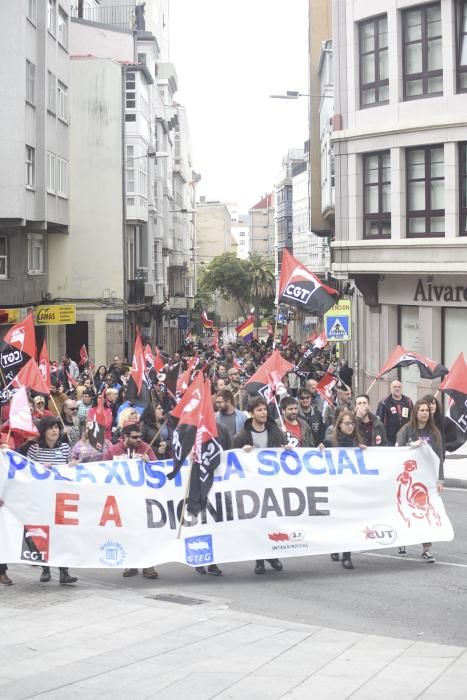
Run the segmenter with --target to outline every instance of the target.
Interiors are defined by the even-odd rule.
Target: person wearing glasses
[[[26,456],[30,459],[39,463],[46,468],[69,464],[71,457],[71,449],[68,441],[63,439],[61,432],[61,425],[59,419],[54,416],[46,416],[40,422],[38,427],[39,435],[38,441],[29,446]],[[59,584],[73,584],[77,582],[78,578],[70,575],[67,567],[59,567]],[[40,577],[40,583],[48,583],[51,579],[50,567],[46,566],[42,566],[42,573]]]
[[[80,425],[78,415],[78,409],[77,402],[73,399],[68,399],[64,402],[61,413],[61,417],[63,422],[65,436],[68,440],[71,448],[77,443],[80,438]]]
[[[45,408],[45,398],[40,395],[36,395],[33,400],[33,408],[32,417],[34,422],[37,423],[45,416],[53,416],[52,412]]]
[[[103,456],[101,461],[106,461],[124,457],[131,459],[140,459],[146,462],[151,461],[155,461],[156,457],[153,450],[150,445],[142,440],[142,434],[138,422],[129,422],[122,427],[121,436],[118,442],[110,446]]]
[[[364,440],[357,429],[357,420],[355,414],[350,410],[343,408],[337,413],[333,428],[329,438],[324,441],[324,447],[358,447],[361,449],[367,449]],[[342,566],[346,569],[353,569],[354,565],[351,558],[351,552],[343,552],[342,557]],[[339,562],[339,553],[331,553],[331,561]]]
[[[241,376],[240,369],[233,367],[228,370],[228,383],[224,388],[231,391],[234,397],[235,401],[235,407],[240,410],[244,410],[244,391],[242,387]]]

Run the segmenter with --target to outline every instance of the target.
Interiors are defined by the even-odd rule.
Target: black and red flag
[[[402,345],[397,345],[390,355],[388,359],[377,375],[378,378],[398,367],[407,367],[414,364],[418,366],[421,378],[428,379],[432,379],[445,376],[449,370],[443,365],[417,352],[406,350]]]
[[[20,370],[14,378],[11,384],[12,387],[19,388],[23,386],[38,393],[48,395],[50,391],[50,386],[47,385],[39,368],[34,358],[31,358]]]
[[[293,369],[294,365],[283,358],[278,349],[275,349],[271,356],[267,359],[244,385],[245,391],[251,396],[259,394],[267,400],[267,396],[270,390],[270,376],[276,373],[282,379],[287,373]]]
[[[199,360],[198,356],[194,356],[189,359],[187,369],[178,377],[176,387],[176,393],[179,397],[184,394],[191,383],[193,379],[193,374],[198,364]]]
[[[91,445],[97,450],[102,452],[104,447],[106,423],[104,404],[104,398],[101,393],[97,398],[97,402],[95,414],[92,423],[92,427],[88,427],[87,432],[88,439]]]
[[[210,381],[206,379],[204,385],[204,390],[197,429],[195,438],[189,492],[187,502],[187,509],[192,515],[197,515],[205,508],[208,495],[213,483],[214,473],[220,462],[222,448],[218,440],[218,430],[215,418],[210,388]]]
[[[460,353],[450,370],[448,374],[439,386],[439,390],[445,392],[449,397],[449,402],[445,419],[445,428],[446,450],[452,452],[456,450],[466,442],[467,438],[467,365],[463,353]]]
[[[279,302],[293,306],[307,312],[322,316],[338,301],[340,295],[338,291],[326,285],[315,275],[289,253],[288,249],[284,249],[279,284]]]
[[[201,414],[202,401],[204,392],[204,377],[202,372],[199,372],[188,388],[179,402],[170,413],[171,418],[178,419],[178,423],[173,433],[172,439],[173,453],[173,471],[166,476],[172,480],[180,470],[184,461],[191,451],[194,445]]]
[[[37,349],[36,344],[33,313],[29,313],[23,321],[19,322],[10,328],[0,342],[0,365],[2,372],[2,376],[6,385],[10,383],[22,367],[27,363],[30,358],[36,358]]]

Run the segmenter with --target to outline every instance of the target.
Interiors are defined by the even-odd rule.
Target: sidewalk
[[[158,586],[148,598],[148,591],[135,591],[81,584],[75,588],[37,585],[37,570],[27,567],[12,566],[11,571],[16,583],[13,587],[0,589],[1,660],[0,671],[0,695],[6,700],[33,698],[61,699],[138,700],[153,698],[164,700],[250,699],[255,700],[283,698],[312,700],[390,700],[422,698],[426,700],[463,700],[467,695],[467,648],[426,643],[413,639],[400,639],[354,633],[294,623],[230,610],[226,601],[204,597],[199,604],[187,605],[192,599],[180,595],[179,603],[151,599],[151,595],[177,594]]]

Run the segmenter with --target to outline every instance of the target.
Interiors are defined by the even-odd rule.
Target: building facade
[[[1,71],[6,87],[0,112],[0,292],[2,306],[28,307],[49,300],[49,279],[48,250],[52,236],[69,234],[69,106],[70,70],[69,47],[69,0],[38,2],[32,1],[26,2],[3,3],[0,30]]]
[[[411,0],[382,0],[370,12],[366,1],[333,0],[333,47],[335,86],[335,129],[333,135],[336,175],[336,239],[333,245],[333,274],[353,279],[361,293],[354,315],[354,359],[361,390],[367,388],[397,342],[411,350],[417,350],[449,366],[465,345],[467,314],[467,1],[449,0],[428,3]],[[414,397],[426,391],[428,383],[419,379],[418,372],[409,369],[402,372],[405,391]],[[380,396],[388,390],[383,381],[378,386]]]
[[[275,256],[275,200],[274,191],[263,196],[254,206],[249,209],[250,247],[250,253],[258,252],[265,255]]]

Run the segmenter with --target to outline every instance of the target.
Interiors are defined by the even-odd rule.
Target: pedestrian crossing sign
[[[325,316],[326,334],[328,341],[339,342],[351,340],[350,321],[350,316],[345,315],[343,316]]]

